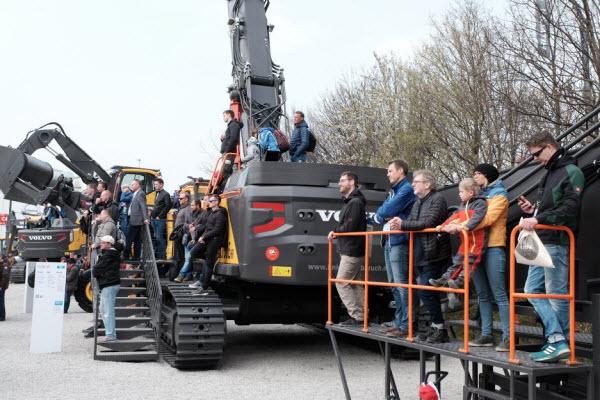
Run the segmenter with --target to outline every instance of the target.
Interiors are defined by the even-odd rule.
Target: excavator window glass
[[[154,191],[154,176],[145,174],[131,174],[127,173],[122,177],[118,192],[120,195],[122,185],[128,185],[131,189],[131,182],[135,179],[139,179],[141,188],[147,194]]]

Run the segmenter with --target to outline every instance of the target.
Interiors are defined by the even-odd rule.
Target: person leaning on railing
[[[417,198],[407,219],[403,220],[398,217],[393,218],[390,222],[391,230],[418,231],[429,228],[434,228],[443,223],[447,217],[447,203],[444,197],[435,190],[436,186],[435,177],[431,171],[423,170],[414,172],[412,185]],[[448,235],[435,233],[414,234],[414,245],[413,249],[414,263],[419,275],[419,284],[430,286],[429,280],[441,277],[442,268],[447,265],[450,257],[450,248]],[[445,326],[438,292],[427,290],[418,290],[418,295],[430,314],[431,320],[431,326],[427,333],[418,334],[418,340],[433,344],[444,343],[449,341],[448,333]]]
[[[537,224],[554,225],[561,225],[576,231],[582,192],[585,180],[582,171],[576,166],[576,159],[567,154],[565,149],[560,147],[554,137],[546,131],[541,131],[530,138],[526,144],[531,155],[544,166],[547,170],[538,187],[538,199],[535,206],[522,196],[519,200],[520,207],[529,217],[521,220],[521,228],[532,231]],[[538,266],[530,266],[525,286],[525,293],[568,294],[569,276],[569,237],[565,232],[554,230],[537,230],[536,232],[551,256],[554,268],[546,268]],[[570,332],[569,304],[568,300],[537,298],[530,298],[529,301],[534,307],[544,324],[547,343],[541,351],[530,354],[532,360],[540,362],[553,362],[570,357],[570,350],[567,342]]]

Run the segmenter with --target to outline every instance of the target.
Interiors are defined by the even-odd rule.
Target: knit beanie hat
[[[496,167],[490,164],[484,163],[478,165],[474,168],[474,172],[479,172],[484,175],[487,179],[489,184],[497,180],[499,176],[499,172]]]

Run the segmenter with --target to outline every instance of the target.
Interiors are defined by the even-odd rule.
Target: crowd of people
[[[509,352],[510,338],[509,304],[505,286],[506,254],[506,225],[509,205],[507,193],[497,168],[484,162],[474,168],[472,177],[466,178],[459,183],[460,204],[457,212],[449,217],[446,199],[436,190],[436,176],[429,170],[416,170],[408,182],[409,167],[405,160],[394,160],[389,163],[387,175],[392,188],[371,222],[383,225],[383,230],[391,233],[381,236],[388,279],[390,283],[408,284],[409,253],[407,232],[435,228],[436,232],[414,233],[413,262],[418,285],[458,288],[464,287],[464,258],[469,260],[469,275],[478,296],[481,319],[481,334],[468,344],[475,347],[494,347],[492,298],[497,305],[501,322],[502,338],[494,349],[499,352]],[[551,256],[554,267],[529,266],[524,293],[567,294],[569,277],[569,238],[564,231],[535,229],[538,224],[566,226],[575,232],[584,182],[583,174],[576,163],[547,131],[540,131],[526,142],[529,153],[547,169],[539,185],[537,202],[533,204],[523,197],[518,200],[524,215],[520,223],[522,230],[535,230]],[[530,354],[532,360],[540,362],[554,362],[570,357],[568,342],[571,332],[568,301],[531,297],[530,301],[544,324],[546,343],[541,350]],[[352,170],[341,174],[339,186],[344,202],[337,227],[328,235],[333,240],[334,233],[366,231],[365,199],[360,190],[358,176]],[[363,236],[339,236],[336,243],[340,261],[337,278],[345,280],[361,280],[365,253]],[[444,319],[439,292],[432,290],[417,290],[418,297],[428,312],[430,322],[428,330],[417,335],[419,341],[434,344],[449,342],[449,338]],[[407,338],[409,322],[417,329],[417,301],[414,301],[413,320],[409,321],[407,288],[394,287],[392,291],[396,308],[393,320],[382,324],[381,331],[391,338]],[[364,289],[362,285],[337,282],[336,287],[350,317],[339,325],[358,326],[364,324]],[[448,235],[467,232],[468,248],[462,242],[457,254],[452,259]]]

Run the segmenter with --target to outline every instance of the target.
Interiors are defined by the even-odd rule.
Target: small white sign
[[[36,275],[34,293],[31,337],[30,352],[35,353],[61,352],[62,344],[63,319],[66,276],[66,263],[41,263],[37,262],[35,266]]]
[[[30,287],[28,281],[29,275],[35,270],[36,262],[26,262],[25,282],[25,286],[26,290],[25,289],[24,306],[24,313],[32,313],[33,308],[34,288]]]

